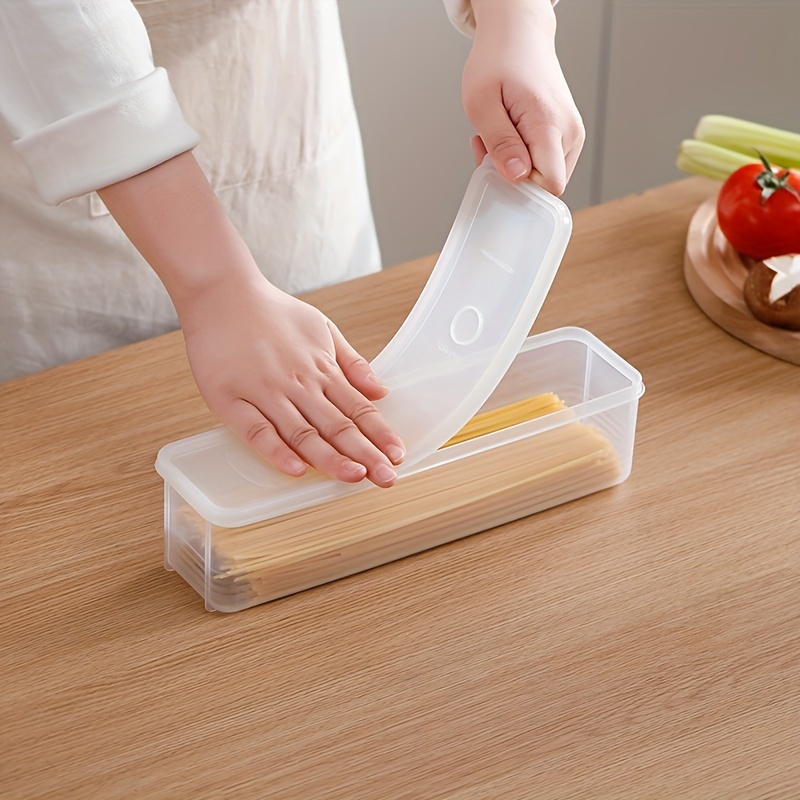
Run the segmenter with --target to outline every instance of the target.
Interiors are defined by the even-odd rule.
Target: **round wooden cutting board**
[[[716,198],[702,204],[693,215],[688,232],[684,262],[684,275],[689,292],[703,312],[722,329],[753,347],[785,361],[800,365],[800,333],[766,325],[755,318],[744,301],[743,288],[749,266],[726,240],[718,228],[716,216]]]

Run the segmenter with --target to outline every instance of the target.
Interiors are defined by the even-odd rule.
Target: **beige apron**
[[[194,153],[267,278],[292,294],[378,270],[380,259],[368,195],[359,130],[351,93],[335,0],[145,0],[135,3],[149,31],[155,64],[166,68],[187,121],[199,132],[201,143]],[[179,324],[161,283],[117,227],[95,194],[70,200],[57,207],[48,206],[36,195],[31,178],[10,146],[10,136],[4,131],[0,146],[0,381],[172,330]]]

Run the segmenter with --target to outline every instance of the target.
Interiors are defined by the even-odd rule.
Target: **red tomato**
[[[777,256],[800,253],[800,172],[793,170],[774,171],[762,156],[762,164],[748,164],[734,171],[723,184],[717,200],[717,213],[719,228],[730,243],[738,252],[755,260],[761,260]]]

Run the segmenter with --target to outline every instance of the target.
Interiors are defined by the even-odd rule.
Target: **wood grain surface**
[[[698,309],[685,287],[682,269],[688,221],[717,185],[694,178],[577,213],[573,238],[535,331],[576,324],[592,331],[643,373],[645,384],[632,475],[620,486],[340,581],[233,615],[207,614],[194,590],[162,567],[162,487],[152,465],[159,446],[214,424],[192,382],[177,333],[0,386],[0,547],[3,581],[0,626],[0,797],[10,798],[415,798],[482,800],[498,798],[799,798],[800,779],[800,369],[756,350],[723,332]],[[410,309],[432,265],[430,258],[309,295],[368,357],[380,350]]]

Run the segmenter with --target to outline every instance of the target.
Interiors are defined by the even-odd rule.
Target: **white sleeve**
[[[475,34],[475,21],[473,11],[471,5],[471,0],[443,0],[448,17],[456,29],[466,36],[471,37]],[[559,0],[551,0],[553,7],[557,4]]]
[[[184,119],[165,71],[154,67],[149,39],[141,18],[129,0],[0,0],[0,113],[15,139],[13,145],[27,166],[43,199],[53,205],[138,174],[196,146],[199,137]]]

